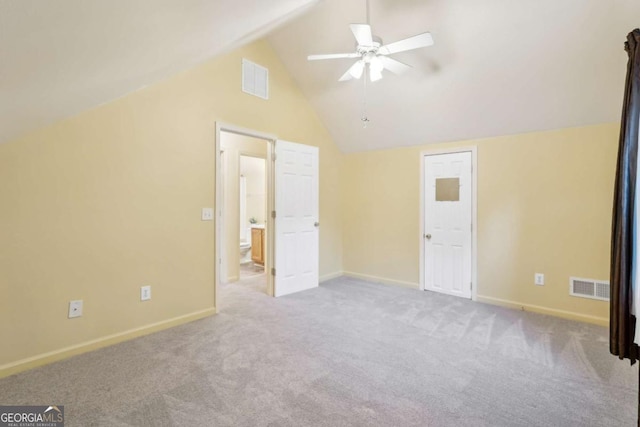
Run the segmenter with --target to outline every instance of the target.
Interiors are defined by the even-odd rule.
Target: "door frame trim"
[[[267,242],[265,254],[265,269],[267,276],[267,295],[274,297],[274,279],[270,272],[274,265],[275,244],[274,221],[270,213],[275,209],[275,189],[274,185],[275,169],[273,153],[275,153],[275,144],[278,139],[275,135],[237,126],[216,120],[215,139],[215,193],[214,210],[215,214],[214,239],[215,243],[214,254],[214,305],[218,312],[218,289],[221,282],[222,260],[224,254],[222,245],[223,227],[223,204],[221,151],[221,132],[232,133],[265,140],[267,144],[266,172],[267,178],[267,201],[266,236]]]
[[[477,299],[478,280],[477,269],[477,175],[477,145],[473,145],[456,148],[433,149],[421,151],[419,159],[420,163],[420,183],[419,188],[420,193],[419,198],[420,202],[419,245],[419,289],[425,291],[425,254],[424,237],[425,204],[424,189],[425,172],[424,161],[426,156],[444,154],[452,154],[466,152],[470,152],[472,157],[471,161],[472,169],[471,178],[472,182],[471,207],[472,205],[471,225],[472,229],[471,234],[472,245],[471,252],[471,277],[472,281],[471,290],[471,300],[476,301]]]

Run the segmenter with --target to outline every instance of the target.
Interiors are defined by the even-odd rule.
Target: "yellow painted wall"
[[[326,276],[342,270],[342,234],[339,193],[342,155],[267,43],[257,42],[164,81],[102,106],[0,146],[0,376],[35,365],[146,332],[149,325],[159,328],[214,312],[214,223],[200,221],[201,207],[214,207],[214,180],[215,122],[220,121],[320,147],[320,274]],[[241,59],[245,57],[270,69],[270,101],[241,93]],[[67,320],[68,301],[84,299],[84,317]],[[138,300],[141,285],[152,285],[152,301],[143,303]]]
[[[240,249],[239,235],[241,226],[239,218],[239,171],[241,155],[251,155],[267,159],[267,141],[227,132],[221,132],[221,148],[224,152],[222,157],[224,176],[224,246],[226,251],[224,259],[225,264],[222,280],[226,282],[230,282],[239,280],[240,271],[239,267],[240,259],[239,255]],[[264,212],[260,216],[264,218]]]
[[[453,143],[349,154],[345,156],[343,193],[344,269],[349,274],[415,287],[419,286],[420,154],[422,150],[476,145],[478,152],[478,300],[606,324],[608,318],[608,303],[569,296],[569,276],[608,280],[611,216],[618,133],[618,123]],[[535,272],[545,273],[545,287],[533,286]]]

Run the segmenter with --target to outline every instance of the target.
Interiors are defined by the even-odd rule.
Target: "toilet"
[[[240,265],[251,263],[251,242],[248,238],[247,240],[240,240]],[[251,233],[249,227],[247,235],[250,239]]]

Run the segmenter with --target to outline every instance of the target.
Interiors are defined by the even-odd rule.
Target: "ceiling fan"
[[[374,82],[382,78],[382,71],[386,69],[396,74],[401,74],[412,67],[388,56],[397,53],[433,45],[433,38],[429,32],[422,33],[408,38],[385,45],[380,38],[373,35],[369,21],[369,4],[367,0],[367,24],[350,24],[350,28],[357,42],[356,51],[351,53],[308,55],[308,61],[331,59],[349,58],[353,59],[359,58],[342,76],[338,81],[345,81],[353,79],[359,79],[368,67],[370,81]]]

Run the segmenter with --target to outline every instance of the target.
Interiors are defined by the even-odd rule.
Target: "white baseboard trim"
[[[386,278],[358,273],[348,271],[344,271],[343,274],[345,276],[379,283],[407,288],[414,289],[419,289],[419,284],[410,282],[400,281],[393,279]]]
[[[596,316],[587,315],[579,313],[564,310],[556,309],[513,301],[479,295],[477,295],[477,302],[479,302],[506,307],[524,311],[529,311],[563,318],[573,320],[605,326],[609,326],[609,319]]]
[[[343,272],[341,271],[340,271],[324,275],[319,277],[319,283],[321,283],[343,276]]]
[[[216,313],[215,307],[177,317],[121,332],[67,347],[20,360],[3,365],[0,365],[0,379],[24,371],[48,364],[77,355],[112,345],[145,335],[146,335],[193,321],[210,316]]]

